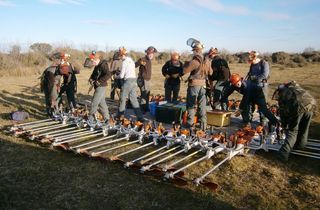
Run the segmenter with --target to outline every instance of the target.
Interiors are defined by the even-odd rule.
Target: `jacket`
[[[95,83],[95,89],[97,86],[97,82],[99,85],[100,86],[107,86],[107,80],[111,78],[111,72],[109,71],[109,67],[107,61],[105,60],[101,60],[97,66],[96,65],[90,77],[90,79],[94,81]]]
[[[139,68],[139,70],[138,77],[143,78],[143,79],[148,81],[151,80],[152,70],[152,63],[150,59],[147,56],[140,58],[135,64],[136,69],[138,66]]]
[[[183,74],[183,64],[180,60],[179,63],[180,64],[176,66],[172,63],[171,59],[164,64],[162,68],[162,72],[163,76],[169,75],[171,77],[167,79],[166,80],[166,84],[169,85],[179,85],[180,83],[180,76],[184,75]]]
[[[221,81],[225,81],[229,80],[230,76],[230,70],[227,61],[220,57],[220,56],[216,56],[212,59],[211,66],[213,70],[213,73],[210,77],[209,75],[209,80],[214,81],[214,80]]]
[[[193,59],[189,62],[186,62],[183,69],[183,73],[185,74],[190,73],[190,75],[188,79],[188,85],[191,86],[205,86],[206,84],[205,79],[206,81],[207,76],[212,74],[212,70],[210,60],[208,57],[203,57],[203,55],[199,54],[195,55],[194,55]]]

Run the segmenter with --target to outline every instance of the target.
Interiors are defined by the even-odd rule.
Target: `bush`
[[[296,54],[292,56],[293,63],[294,62],[302,65],[306,65],[307,63],[306,59],[301,55],[300,54]]]
[[[169,52],[162,52],[158,53],[158,55],[156,59],[159,64],[164,63],[170,59],[171,57],[171,53]]]
[[[243,53],[239,53],[235,54],[239,59],[239,63],[248,63],[249,59],[249,53],[247,52]]]
[[[38,52],[43,54],[48,55],[50,54],[53,48],[50,44],[46,43],[35,43],[33,44],[32,44],[29,48],[35,52]]]
[[[272,54],[271,59],[272,57],[272,61],[273,63],[282,64],[288,64],[290,61],[290,56],[289,54],[282,51],[283,52],[277,52]]]

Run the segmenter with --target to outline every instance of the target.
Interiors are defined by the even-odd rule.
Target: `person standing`
[[[285,162],[288,161],[290,154],[293,149],[303,149],[306,145],[308,140],[308,136],[309,128],[313,114],[317,109],[317,104],[315,99],[309,92],[305,90],[298,84],[294,81],[288,82],[290,83],[280,85],[277,89],[273,95],[273,99],[278,100],[281,123],[282,128],[285,130],[286,138],[278,153],[278,159]]]
[[[180,88],[180,78],[183,74],[183,64],[180,60],[180,54],[176,52],[172,52],[171,55],[171,59],[165,63],[163,67],[162,68],[162,73],[165,78],[164,89],[165,87],[165,99],[167,102],[171,102],[176,103],[178,99]]]
[[[107,61],[108,60],[103,59],[101,54],[97,52],[92,60],[95,67],[89,79],[89,83],[94,87],[94,93],[89,114],[88,120],[93,123],[95,119],[95,114],[98,110],[98,106],[100,107],[100,111],[103,116],[105,122],[108,123],[110,117],[108,107],[106,103],[105,96],[106,94],[107,82],[111,77],[111,72],[109,71],[109,67]]]
[[[120,104],[118,112],[118,116],[119,118],[124,116],[126,108],[126,103],[128,97],[130,101],[134,110],[138,121],[144,122],[144,119],[138,103],[136,90],[137,80],[135,70],[135,64],[131,57],[127,56],[127,51],[124,47],[120,47],[119,50],[119,55],[122,61],[119,78],[124,80],[121,88],[120,99]]]
[[[213,59],[212,60],[211,66],[213,70],[213,74],[208,77],[210,85],[213,87],[213,106],[212,108],[215,109],[228,110],[228,98],[224,98],[223,102],[222,99],[222,93],[223,91],[229,83],[228,81],[230,77],[230,70],[227,61],[219,56],[217,48],[211,48],[208,53],[209,58]],[[215,85],[213,86],[213,81],[216,81]]]
[[[207,126],[206,109],[206,91],[205,87],[206,83],[206,79],[208,75],[212,74],[212,70],[211,65],[209,58],[202,55],[202,51],[204,47],[199,41],[193,40],[191,44],[192,49],[193,53],[193,57],[191,61],[185,63],[183,70],[183,73],[186,74],[190,73],[188,78],[187,101],[187,127],[192,127],[194,123],[195,109],[197,105],[198,116],[200,123],[201,129],[205,130]],[[188,44],[189,39],[186,43]]]
[[[44,93],[45,97],[46,110],[47,116],[51,117],[53,114],[54,109],[58,109],[56,102],[58,97],[58,93],[60,86],[60,82],[61,76],[59,75],[55,75],[56,70],[58,66],[60,63],[60,53],[56,53],[49,57],[52,62],[49,67],[45,69],[41,77],[41,89]]]
[[[69,63],[70,56],[69,54],[61,53],[61,62],[58,66],[56,71],[56,75],[60,75],[63,79],[62,86],[61,86],[58,98],[59,104],[61,103],[62,95],[65,91],[66,93],[70,111],[71,110],[73,109],[77,106],[75,98],[75,94],[77,90],[77,83],[76,74],[79,74],[80,70],[79,69],[75,69],[71,63]]]
[[[145,51],[146,55],[138,60],[135,64],[135,68],[139,67],[139,71],[137,81],[138,86],[140,89],[140,104],[143,111],[145,112],[149,111],[149,102],[150,90],[152,71],[152,62],[151,62],[154,57],[155,53],[157,53],[157,51],[155,47],[151,46],[146,49]]]
[[[263,89],[263,93],[266,99],[267,102],[268,98],[268,82],[270,71],[269,65],[267,61],[264,60],[259,58],[259,53],[255,51],[250,51],[249,54],[249,62],[250,66],[249,71],[247,75],[246,79],[251,81],[262,88]]]
[[[270,71],[269,65],[267,61],[264,60],[259,58],[259,53],[255,51],[250,51],[249,54],[249,60],[250,66],[249,71],[246,77],[246,79],[250,81],[254,84],[262,88],[264,96],[265,96],[266,102],[268,102],[268,82]],[[259,108],[260,121],[261,123],[266,124],[266,119],[265,117],[261,112]],[[249,113],[251,118],[253,117],[253,113],[255,108],[252,104],[251,110],[253,110]]]
[[[119,78],[121,66],[122,65],[122,61],[120,58],[119,53],[118,51],[114,53],[113,58],[111,65],[110,70],[112,74],[111,81],[111,88],[110,97],[113,101],[115,98],[115,94],[117,93],[119,100],[120,98],[120,91],[122,84],[122,79]]]

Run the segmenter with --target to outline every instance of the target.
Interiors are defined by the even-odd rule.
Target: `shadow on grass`
[[[154,208],[161,209],[165,208],[184,209],[232,209],[233,206],[217,199],[210,194],[198,193],[187,189],[181,188],[156,180],[141,176],[124,169],[119,165],[111,163],[102,163],[85,158],[80,158],[72,154],[58,151],[47,150],[33,145],[21,144],[14,143],[4,140],[0,140],[0,156],[1,160],[0,181],[0,208],[4,209],[19,208],[29,209],[38,208],[53,208],[118,209],[127,209]]]

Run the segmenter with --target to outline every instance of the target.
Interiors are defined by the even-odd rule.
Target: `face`
[[[250,63],[254,61],[256,58],[255,54],[251,53],[249,55],[249,61]]]
[[[150,59],[148,60],[152,60],[154,57],[154,53],[149,53],[151,54],[147,54],[147,57]]]
[[[92,60],[93,65],[96,66],[99,64],[100,60],[99,58],[96,58]]]
[[[241,80],[236,83],[232,85],[236,86],[234,87],[240,88],[242,84]]]
[[[193,55],[198,55],[202,53],[203,52],[199,49],[193,49]]]

